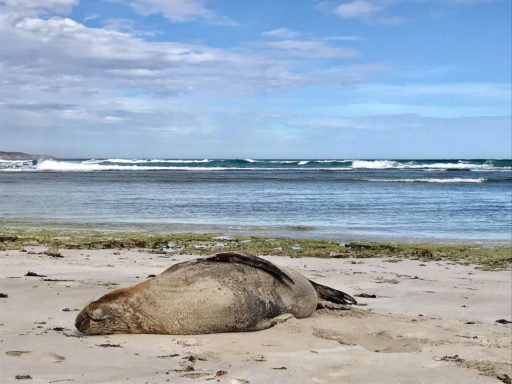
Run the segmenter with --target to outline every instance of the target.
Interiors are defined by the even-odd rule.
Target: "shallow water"
[[[334,238],[339,239],[364,238],[475,241],[479,240],[510,241],[512,225],[512,173],[509,160],[499,164],[484,160],[464,162],[438,160],[426,162],[367,161],[364,168],[354,168],[354,162],[340,170],[338,166],[326,168],[327,161],[311,161],[301,165],[299,160],[284,162],[237,160],[237,165],[221,169],[211,160],[171,163],[167,160],[134,160],[112,159],[39,162],[17,166],[7,165],[0,174],[0,223],[4,226],[18,225],[39,227],[45,225],[67,226],[84,225],[100,229],[118,229],[172,231],[207,231],[253,233]],[[133,169],[133,166],[151,167],[164,162],[171,164],[169,169]],[[83,167],[95,163],[93,171]],[[190,169],[190,164],[197,164],[199,168]],[[129,167],[111,170],[113,164],[119,167]],[[46,170],[51,165],[56,169]]]

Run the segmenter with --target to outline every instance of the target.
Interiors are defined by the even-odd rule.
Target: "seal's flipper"
[[[309,280],[315,289],[320,300],[323,300],[339,304],[357,304],[357,301],[351,296],[341,291],[319,284],[313,281]]]
[[[236,263],[248,265],[265,271],[273,276],[281,282],[287,284],[295,284],[291,277],[279,268],[273,264],[268,261],[258,257],[250,255],[243,254],[232,252],[226,252],[224,253],[219,253],[213,256],[208,257],[204,259],[199,259],[202,261],[211,262],[215,262]]]
[[[250,331],[256,331],[270,328],[278,324],[280,324],[290,319],[294,318],[296,317],[289,313],[287,313],[268,319],[264,319],[259,322],[253,327],[247,330]]]

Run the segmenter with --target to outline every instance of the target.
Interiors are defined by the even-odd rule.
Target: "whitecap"
[[[380,182],[401,183],[399,182],[406,183],[482,183],[488,180],[484,178],[415,178],[413,179],[409,178],[399,179],[401,178],[393,179],[384,179],[378,178],[380,179],[364,179],[364,181],[373,182]]]
[[[396,168],[401,167],[399,163],[395,161],[385,160],[356,160],[352,161],[352,168],[376,169],[383,169]]]

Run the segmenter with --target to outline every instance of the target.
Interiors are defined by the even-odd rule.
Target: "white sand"
[[[495,320],[503,318],[511,321],[511,272],[483,272],[472,267],[440,262],[423,263],[419,261],[405,260],[394,263],[381,259],[332,259],[269,257],[274,263],[296,268],[313,280],[354,294],[365,293],[378,295],[375,299],[357,298],[363,305],[348,311],[319,310],[310,318],[300,320],[292,319],[271,329],[257,332],[190,336],[138,335],[82,336],[73,328],[77,310],[110,290],[140,282],[149,274],[158,274],[173,263],[191,258],[181,256],[171,257],[139,251],[122,251],[116,256],[112,250],[65,250],[61,259],[39,254],[40,248],[27,253],[15,251],[0,252],[0,292],[8,294],[8,298],[0,298],[0,377],[2,383],[73,383],[211,383],[394,383],[500,383],[498,376],[512,376],[511,325],[496,324]],[[29,270],[51,278],[71,281],[45,281],[41,278],[22,276]],[[16,379],[15,375],[31,375],[31,380]]]

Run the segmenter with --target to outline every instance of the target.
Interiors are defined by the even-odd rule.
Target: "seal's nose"
[[[88,328],[90,323],[90,319],[85,308],[77,315],[77,316],[75,320],[75,327],[81,332],[86,332]]]

